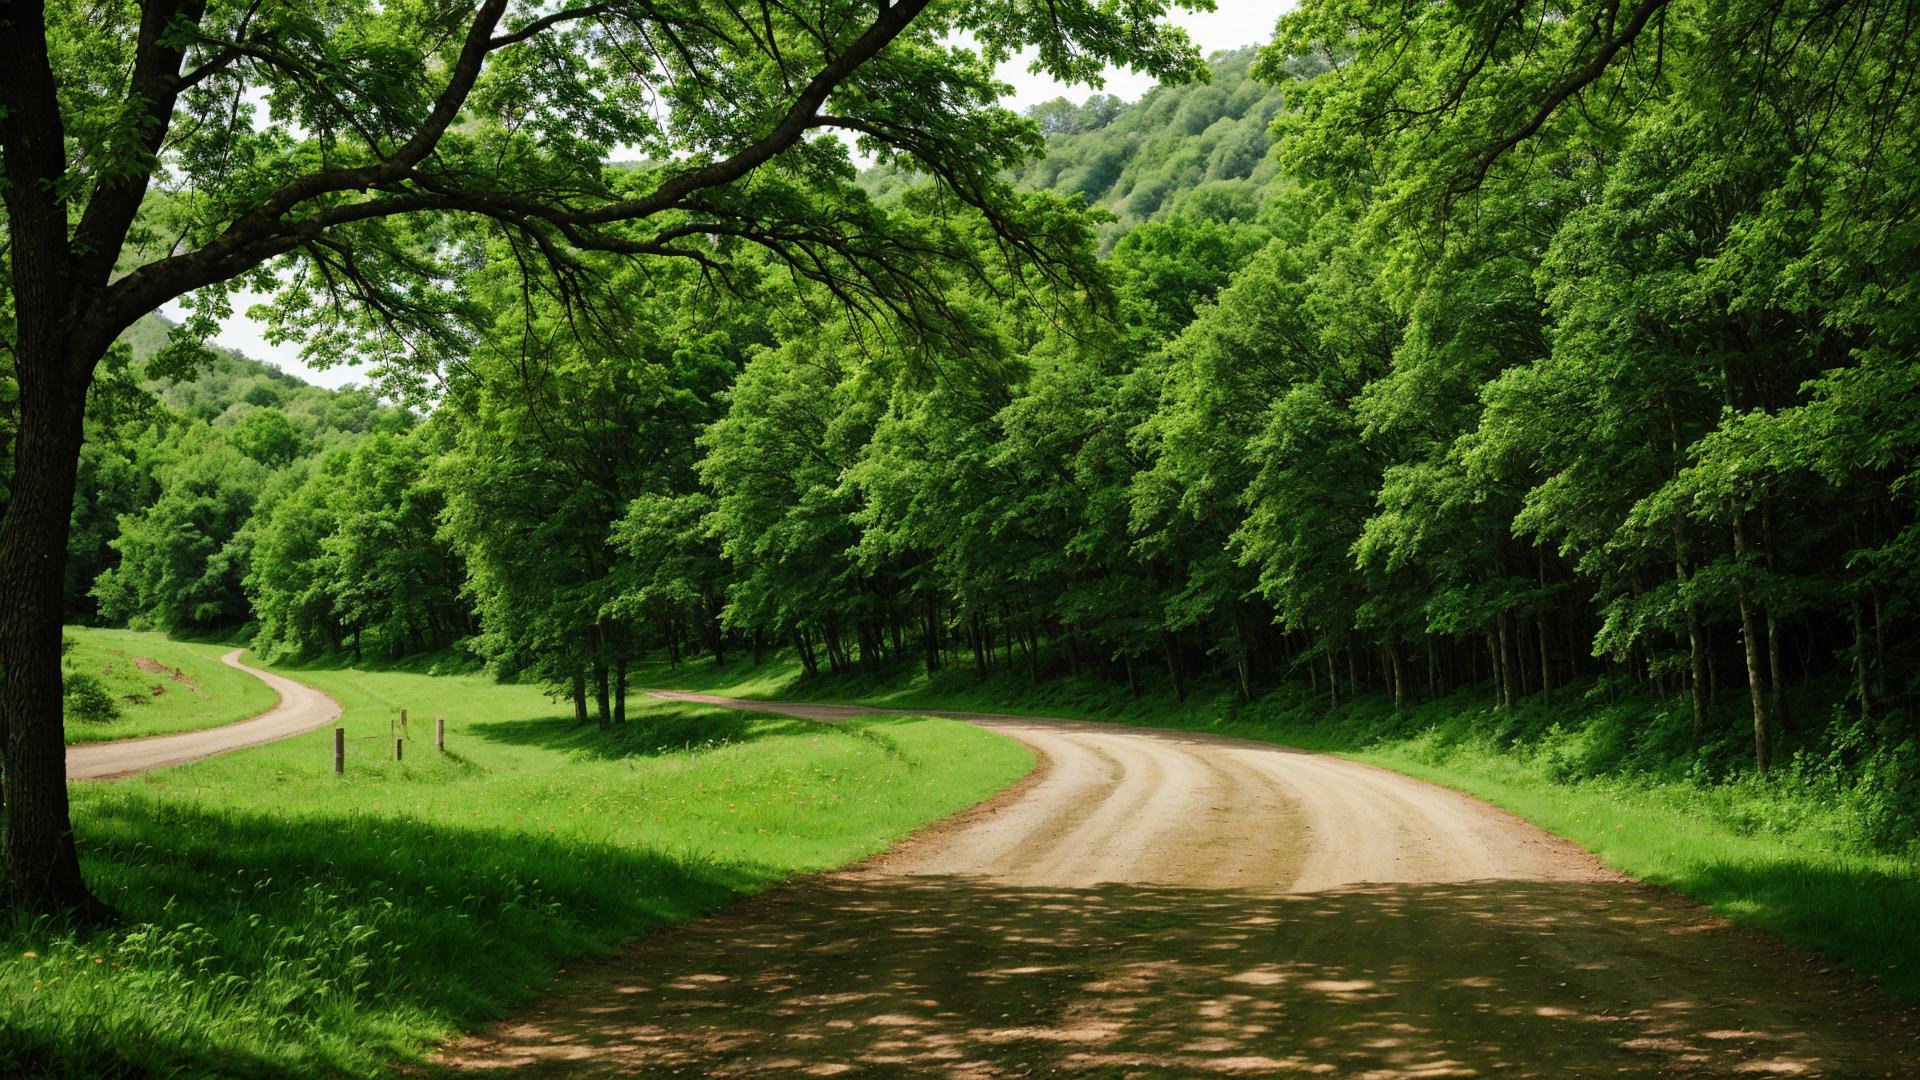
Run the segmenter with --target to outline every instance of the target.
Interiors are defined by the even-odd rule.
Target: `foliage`
[[[99,678],[84,672],[70,671],[64,678],[63,700],[65,716],[68,720],[86,724],[101,724],[120,718],[120,706]]]

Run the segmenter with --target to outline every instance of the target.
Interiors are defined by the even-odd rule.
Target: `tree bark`
[[[82,878],[72,831],[66,778],[61,666],[61,620],[66,554],[82,433],[83,394],[68,394],[60,376],[65,360],[52,347],[52,327],[45,334],[21,335],[16,372],[21,393],[12,485],[0,534],[0,719],[0,800],[6,808],[5,888],[16,909],[36,914],[73,913],[92,920],[109,916],[109,910],[90,893]]]
[[[1425,634],[1425,644],[1428,680],[1428,700],[1438,700],[1445,692],[1442,682],[1442,674],[1436,644],[1433,634]]]
[[[1397,639],[1389,638],[1386,647],[1389,660],[1393,684],[1394,706],[1396,711],[1404,710],[1406,704],[1405,685],[1405,673],[1402,653]]]
[[[571,686],[571,694],[574,705],[576,725],[584,726],[589,721],[589,716],[586,698],[584,673],[577,669],[572,673]]]
[[[1548,621],[1544,612],[1536,616],[1536,632],[1538,647],[1540,670],[1540,695],[1543,703],[1551,702],[1552,682],[1552,673]]]
[[[622,725],[626,724],[626,701],[628,693],[628,660],[623,656],[615,662],[615,682],[613,708],[615,725]]]
[[[941,668],[939,633],[936,604],[933,594],[930,590],[925,596],[923,638],[926,672],[931,675]]]
[[[598,725],[601,730],[609,730],[612,722],[608,670],[603,663],[595,663],[594,668],[595,696],[596,700]]]
[[[1170,679],[1177,701],[1184,703],[1186,696],[1186,690],[1182,677],[1176,645],[1172,634],[1163,632],[1163,650]]]
[[[1770,694],[1764,670],[1763,645],[1759,638],[1761,623],[1757,606],[1743,580],[1738,591],[1738,603],[1752,710],[1752,720],[1756,763],[1761,776],[1766,775],[1771,765],[1772,752],[1769,707]],[[1733,517],[1733,535],[1736,558],[1744,569],[1748,548],[1742,512],[1735,510]]]
[[[1516,654],[1513,645],[1512,619],[1510,612],[1502,611],[1497,618],[1503,702],[1509,708],[1517,703],[1519,692],[1517,688],[1518,676]]]
[[[1786,696],[1786,683],[1782,652],[1782,637],[1776,603],[1770,601],[1764,605],[1768,647],[1768,666],[1771,696],[1772,720],[1775,734],[1783,736],[1789,731],[1790,722]],[[1770,578],[1777,573],[1775,532],[1773,527],[1772,498],[1768,497],[1762,500],[1763,553],[1767,570]]]

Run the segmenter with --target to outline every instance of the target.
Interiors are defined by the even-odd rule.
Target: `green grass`
[[[980,683],[967,671],[805,678],[793,664],[715,668],[713,664],[649,668],[636,676],[643,685],[671,685],[769,699],[790,698],[858,702],[888,707],[1002,711],[1215,732],[1321,750],[1394,769],[1479,796],[1592,850],[1613,868],[1688,895],[1740,924],[1765,930],[1871,977],[1894,995],[1920,1001],[1920,842],[1910,827],[1916,806],[1911,767],[1837,769],[1810,751],[1765,783],[1729,766],[1745,754],[1738,701],[1716,714],[1717,735],[1701,748],[1691,747],[1683,707],[1642,697],[1574,687],[1547,705],[1531,702],[1496,711],[1482,690],[1469,690],[1397,713],[1377,694],[1332,712],[1302,687],[1281,685],[1245,704],[1226,687],[1203,687],[1182,705],[1162,689],[1137,699],[1101,680],[1056,678],[1031,686],[1023,673],[999,673]]]
[[[69,744],[139,737],[211,727],[239,721],[272,709],[278,698],[262,681],[222,664],[218,658],[232,648],[222,644],[179,642],[159,633],[68,626],[65,634],[76,643],[63,660],[67,673],[82,673],[99,679],[113,699],[120,715],[115,719],[89,722],[68,716],[65,735]]]
[[[0,1074],[371,1076],[422,1056],[425,1047],[536,995],[560,965],[803,873],[854,861],[1013,782],[1032,767],[1031,754],[1014,742],[950,721],[889,717],[835,727],[633,698],[628,725],[609,733],[573,728],[568,710],[527,687],[497,685],[480,676],[306,669],[287,673],[325,689],[346,707],[348,774],[333,776],[328,730],[124,781],[75,785],[76,824],[86,873],[129,926],[81,936],[47,925],[11,926],[0,944]],[[411,711],[413,739],[402,762],[392,760],[391,719],[402,706]],[[448,718],[448,752],[433,751],[431,717]]]

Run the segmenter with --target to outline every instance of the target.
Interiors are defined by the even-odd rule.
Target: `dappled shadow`
[[[535,747],[597,759],[613,760],[708,749],[819,730],[819,725],[789,717],[768,717],[721,709],[680,708],[635,711],[626,723],[602,730],[595,723],[578,724],[571,715],[469,723],[465,733],[501,744]]]
[[[708,911],[784,876],[769,868],[609,844],[578,836],[493,829],[377,812],[307,813],[296,820],[265,813],[212,809],[123,786],[93,795],[79,817],[82,860],[97,891],[124,914],[128,925],[75,939],[41,924],[0,929],[0,947],[28,957],[35,989],[28,996],[0,995],[0,1075],[101,1077],[370,1075],[417,1053],[422,1033],[457,1029],[534,997],[561,961],[597,953],[654,927]]]
[[[1728,1074],[1902,1075],[1920,1058],[1920,1019],[1850,978],[1834,975],[1647,888],[1617,883],[1504,881],[1359,886],[1295,895],[1123,885],[1076,888],[1015,887],[973,878],[872,873],[819,878],[650,939],[618,958],[581,967],[535,1013],[453,1047],[449,1064],[485,1073],[523,1075],[1193,1076],[1202,1075],[1518,1076]]]

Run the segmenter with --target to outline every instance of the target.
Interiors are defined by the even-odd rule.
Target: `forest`
[[[1382,693],[1398,707],[1477,684],[1501,707],[1557,695],[1640,702],[1655,755],[1720,776],[1782,768],[1833,776],[1872,806],[1882,843],[1910,839],[1920,804],[1914,464],[1920,451],[1914,279],[1915,41],[1897,4],[1663,6],[1556,108],[1535,103],[1600,30],[1576,18],[1505,26],[1505,9],[1439,6],[1382,23],[1366,3],[1317,2],[1282,20],[1273,43],[1212,58],[1205,76],[1125,104],[1103,95],[1030,109],[1045,149],[1012,175],[1061,257],[1038,267],[995,259],[1005,241],[979,216],[951,215],[911,161],[880,161],[859,178],[865,196],[976,252],[983,272],[927,278],[884,309],[850,301],[842,278],[802,279],[774,248],[715,266],[603,263],[574,280],[528,273],[524,253],[497,247],[460,282],[468,348],[430,384],[332,394],[227,356],[179,381],[142,374],[164,348],[165,327],[143,323],[123,373],[93,388],[67,567],[67,618],[193,634],[246,628],[267,656],[393,659],[448,648],[569,697],[581,722],[620,723],[635,661],[791,650],[809,673],[916,665],[1172,686],[1224,685],[1248,699],[1281,682],[1304,683],[1329,704]]]

